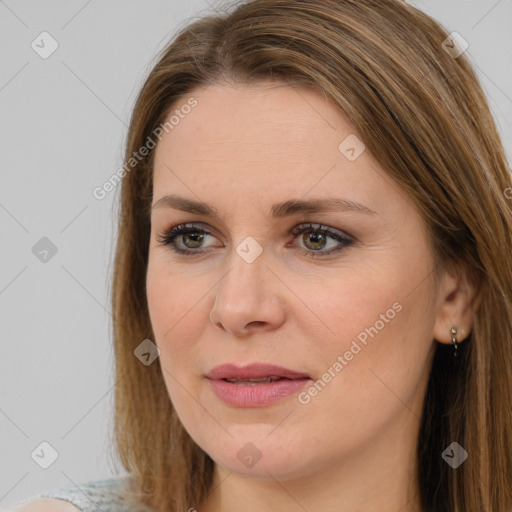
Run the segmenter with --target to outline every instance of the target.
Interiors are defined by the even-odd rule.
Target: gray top
[[[142,504],[136,503],[127,497],[126,492],[126,486],[130,477],[125,476],[87,482],[70,487],[64,487],[32,496],[14,504],[13,507],[17,507],[30,501],[42,498],[55,498],[62,499],[71,503],[83,512],[154,512],[150,508]]]

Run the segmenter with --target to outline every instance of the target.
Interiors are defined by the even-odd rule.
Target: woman
[[[139,94],[131,120],[125,156],[113,288],[114,341],[118,382],[115,392],[115,445],[129,478],[90,489],[93,496],[127,496],[152,510],[213,512],[239,510],[409,511],[504,512],[512,509],[512,304],[510,169],[484,94],[457,38],[425,14],[399,0],[254,0],[239,3],[231,12],[201,19],[184,28],[163,52]],[[88,510],[87,501],[67,496],[79,509]],[[66,498],[66,493],[46,493],[45,497]],[[31,506],[53,506],[43,500]]]

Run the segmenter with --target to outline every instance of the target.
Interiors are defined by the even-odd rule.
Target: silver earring
[[[452,342],[454,345],[454,358],[458,357],[457,356],[457,342],[456,338],[457,330],[456,326],[453,326],[451,329],[451,336]]]

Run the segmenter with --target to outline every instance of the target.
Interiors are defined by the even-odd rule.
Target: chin
[[[233,437],[226,436],[222,442],[209,440],[201,444],[201,448],[220,466],[227,471],[232,472],[248,477],[263,480],[288,480],[307,476],[312,472],[319,469],[318,459],[309,461],[305,456],[305,451],[317,458],[319,453],[313,455],[311,443],[301,442],[299,437],[283,431],[284,437],[274,436],[276,432],[268,435],[271,430],[267,424],[253,425],[240,425],[235,435],[230,428]],[[246,431],[241,427],[248,427]]]
[[[276,480],[283,481],[295,479],[308,476],[310,473],[307,468],[307,462],[303,459],[298,458],[294,461],[287,457],[281,458],[275,454],[268,456],[264,460],[263,456],[253,467],[248,467],[243,464],[236,458],[231,458],[221,457],[213,460],[220,466],[229,472],[233,472],[248,478],[271,481]]]

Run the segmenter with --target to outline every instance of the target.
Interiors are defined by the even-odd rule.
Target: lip
[[[214,380],[229,378],[245,379],[254,378],[261,378],[275,376],[286,378],[292,380],[304,378],[311,378],[307,374],[294,371],[286,368],[271,364],[261,363],[254,363],[241,367],[231,364],[224,364],[214,367],[210,372],[206,374],[207,378]]]
[[[312,380],[307,374],[298,372],[278,366],[264,363],[254,363],[243,367],[239,367],[233,364],[223,364],[212,369],[205,377],[209,380],[213,393],[226,404],[236,407],[261,407],[270,405],[298,392]],[[266,377],[279,377],[283,380],[253,384],[237,384],[229,382],[223,379],[231,378],[238,379],[264,378]]]

